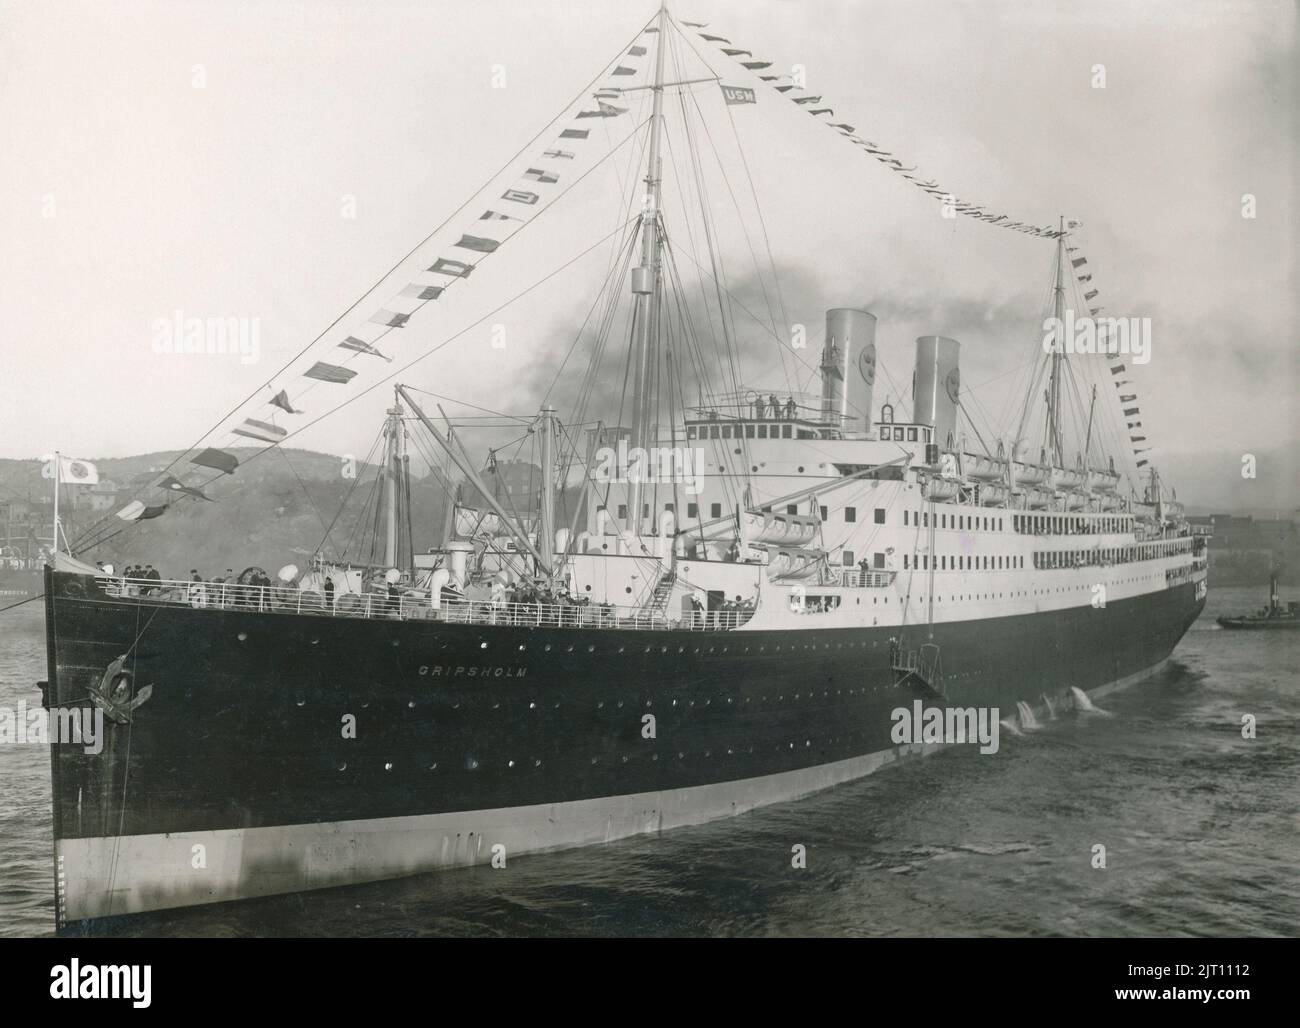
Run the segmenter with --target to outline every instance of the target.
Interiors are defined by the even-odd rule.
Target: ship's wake
[[[1111,716],[1110,712],[1095,706],[1084,691],[1076,687],[1070,687],[1075,711],[1094,714],[1101,716]]]
[[[1017,716],[1021,730],[1025,732],[1039,730],[1041,726],[1029,705],[1020,700],[1017,704]]]

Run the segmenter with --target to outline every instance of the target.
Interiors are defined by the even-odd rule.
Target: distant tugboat
[[[1293,629],[1300,626],[1300,603],[1292,602],[1283,605],[1279,599],[1277,573],[1276,569],[1270,573],[1270,585],[1269,604],[1258,613],[1240,616],[1220,617],[1216,621],[1223,627],[1229,629]]]

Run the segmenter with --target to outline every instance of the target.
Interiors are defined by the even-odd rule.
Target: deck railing
[[[342,593],[329,602],[323,593],[279,584],[269,586],[113,577],[98,577],[97,581],[109,596],[189,606],[271,613],[315,614],[324,616],[403,620],[430,620],[461,624],[485,624],[533,627],[663,630],[671,628],[699,631],[731,630],[742,626],[754,615],[751,608],[688,612],[675,620],[661,611],[610,605],[536,602],[516,603],[486,600],[446,599],[435,609],[425,595],[390,596],[384,593]]]
[[[892,584],[896,576],[896,572],[891,570],[858,570],[846,569],[841,572],[841,580],[839,584],[844,587],[857,588],[886,588]]]

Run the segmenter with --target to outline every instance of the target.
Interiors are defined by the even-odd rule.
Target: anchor
[[[128,655],[123,654],[109,664],[98,685],[91,684],[88,689],[89,696],[94,705],[102,709],[109,718],[119,725],[131,723],[133,712],[151,697],[154,685],[148,684],[139,689],[131,696],[132,672],[122,670]]]

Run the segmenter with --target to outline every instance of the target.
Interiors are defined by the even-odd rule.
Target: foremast
[[[651,397],[652,377],[657,364],[657,349],[661,284],[661,229],[660,220],[662,165],[660,147],[662,133],[665,53],[669,21],[666,3],[662,3],[658,14],[656,53],[646,175],[640,226],[641,240],[641,264],[632,270],[631,288],[634,296],[633,383],[633,406],[630,444],[634,452],[641,452],[651,440],[655,407]],[[642,474],[629,474],[629,527],[633,537],[642,535]]]

